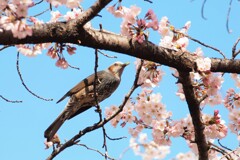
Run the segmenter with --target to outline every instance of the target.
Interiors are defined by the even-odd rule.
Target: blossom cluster
[[[153,88],[157,86],[162,79],[162,77],[164,74],[164,73],[159,67],[160,65],[156,63],[145,60],[144,59],[143,65],[142,65],[138,81],[138,84],[141,84],[141,87],[149,87]],[[135,61],[136,70],[138,68],[141,62],[140,58]]]
[[[147,34],[145,33],[146,29],[151,28],[154,30],[158,30],[158,21],[157,17],[153,11],[153,10],[150,9],[145,15],[146,16],[142,19],[138,19],[137,16],[140,14],[141,10],[140,8],[135,6],[131,6],[130,8],[125,7],[120,5],[116,7],[116,3],[115,5],[109,7],[106,9],[116,17],[124,19],[123,20],[121,26],[121,34],[124,35],[131,37],[132,37],[140,43],[141,43],[145,40],[147,40]]]
[[[136,155],[140,155],[142,158],[142,159],[146,160],[159,159],[163,159],[167,156],[166,155],[170,153],[170,148],[169,146],[159,145],[157,144],[153,141],[149,141],[147,135],[148,134],[141,133],[139,136],[138,141],[137,138],[131,138],[130,141],[130,146],[133,150]]]
[[[25,38],[28,36],[32,36],[32,28],[30,25],[31,23],[37,26],[43,24],[43,22],[32,16],[28,16],[28,10],[36,4],[31,0],[12,0],[8,1],[0,1],[0,10],[2,11],[0,17],[0,32],[7,31],[7,30],[11,31],[14,37],[21,39]],[[62,52],[66,47],[67,52],[71,55],[75,53],[76,48],[69,44],[60,44],[62,45],[56,44],[51,47],[51,43],[41,43],[43,44],[28,45],[26,44],[16,45],[18,52],[22,53],[23,55],[32,57],[42,53],[43,50],[48,49],[47,53],[52,59],[57,58],[56,66],[64,69],[68,67],[68,63],[64,57]],[[56,22],[62,19],[67,21],[78,18],[81,13],[82,15],[82,9],[76,9],[79,5],[82,0],[47,0],[52,6],[57,7],[61,5],[65,5],[72,10],[63,15],[58,11],[51,11],[51,17],[50,22]],[[91,27],[90,21],[83,27]]]
[[[174,49],[178,50],[179,49],[185,51],[187,46],[188,46],[189,41],[187,37],[185,35],[189,29],[191,24],[189,20],[182,29],[178,30],[173,27],[169,22],[167,17],[163,17],[159,22],[157,17],[153,10],[150,9],[145,15],[144,18],[140,19],[138,17],[142,9],[136,6],[132,6],[129,8],[122,6],[120,2],[118,5],[116,4],[107,8],[107,10],[111,13],[116,17],[124,19],[123,20],[121,26],[121,34],[133,38],[139,42],[139,43],[143,43],[144,40],[148,40],[148,32],[145,31],[150,28],[154,30],[154,31],[158,31],[162,37],[162,38],[159,45],[165,47]]]
[[[182,49],[180,50],[185,51],[189,43],[189,41],[187,37],[185,35],[188,31],[191,25],[191,23],[190,21],[186,22],[183,28],[179,30],[175,29],[173,25],[171,25],[171,24],[166,16],[164,17],[162,17],[161,21],[160,19],[159,27],[158,31],[162,37],[162,38],[159,45],[164,47],[173,49],[177,50]]]
[[[28,8],[32,7],[34,4],[35,3],[31,0],[13,0],[9,2],[7,1],[1,1],[0,6],[1,13],[0,20],[0,32],[2,32],[5,30],[10,30],[15,38],[23,39],[24,38],[27,36],[31,36],[32,34],[32,28],[29,26],[28,25],[26,21],[26,18],[28,14]]]
[[[238,140],[240,141],[240,135],[239,137],[240,131],[240,93],[237,93],[233,90],[235,89],[230,88],[227,92],[227,94],[224,100],[224,104],[225,106],[229,111],[229,128],[231,131],[232,132],[238,136]]]
[[[67,61],[65,59],[63,53],[63,49],[64,51],[65,47],[69,55],[75,54],[75,50],[77,49],[70,44],[64,44],[66,45],[56,43],[54,47],[50,47],[48,50],[47,55],[53,59],[57,58],[56,65],[58,67],[63,68],[61,69],[65,69],[69,66]]]
[[[67,7],[72,9],[75,8],[79,7],[80,2],[82,2],[82,0],[46,0],[50,3],[55,7],[57,7],[61,5],[65,5]]]
[[[196,65],[196,69],[191,72],[190,71],[190,76],[194,89],[195,97],[199,99],[203,99],[202,103],[200,104],[203,106],[207,105],[207,104],[212,106],[216,105],[221,104],[223,103],[222,98],[220,91],[222,87],[222,84],[224,81],[223,77],[221,73],[213,73],[210,71],[211,67],[211,59],[207,57],[208,58],[204,58],[203,55],[201,48],[197,48],[197,50],[192,54],[199,57],[195,60]],[[182,88],[182,84],[178,84],[178,90],[176,94],[176,95],[180,97],[181,100],[185,100],[185,96]],[[174,75],[177,77],[179,76],[177,71],[175,69],[175,71]]]

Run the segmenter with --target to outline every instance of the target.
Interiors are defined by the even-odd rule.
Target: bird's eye
[[[117,66],[119,64],[115,63],[114,66]]]

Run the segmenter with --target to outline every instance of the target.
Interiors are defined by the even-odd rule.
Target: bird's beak
[[[125,67],[131,63],[129,62],[127,62],[122,65]]]

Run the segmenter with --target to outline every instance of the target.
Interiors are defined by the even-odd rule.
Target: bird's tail
[[[44,137],[47,138],[47,141],[51,141],[54,135],[55,135],[59,128],[60,128],[67,118],[67,115],[65,109],[55,120],[45,131],[44,133]]]

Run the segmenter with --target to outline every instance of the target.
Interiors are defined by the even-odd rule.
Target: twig
[[[1,98],[7,102],[14,103],[22,103],[22,101],[16,100],[10,100],[6,98],[1,95],[0,94],[0,98]]]
[[[47,9],[35,15],[34,15],[30,17],[36,17],[41,15],[50,10],[51,9]]]
[[[81,68],[73,66],[69,64],[68,65],[69,67],[77,70],[81,70],[79,69]]]
[[[223,155],[220,160],[224,158],[224,157],[228,158],[225,156],[229,156],[227,155],[232,156],[229,154],[233,153],[238,157],[240,157],[238,154],[234,153],[236,150],[232,150],[234,151],[228,152],[228,153]],[[232,160],[232,159],[231,158],[231,160]]]
[[[223,146],[221,143],[219,138],[218,140],[218,144],[223,148],[227,150],[232,151],[232,149],[228,148],[229,147]]]
[[[222,148],[221,148],[218,146],[214,144],[209,141],[208,144],[212,146],[212,148],[210,148],[219,152],[229,160],[232,160],[231,154],[230,156],[227,151],[226,151]],[[214,148],[213,149],[213,147],[214,147]]]
[[[116,140],[120,140],[128,137],[122,136],[124,137],[113,138],[109,137],[106,133],[106,137],[110,140],[114,140],[112,141]]]
[[[39,0],[41,1],[35,3],[34,6],[35,6],[43,2],[43,0]]]
[[[200,41],[189,36],[190,35],[183,34],[184,36],[192,40],[193,41],[194,41],[208,48],[210,48],[218,52],[222,55],[225,60],[226,58],[226,57],[223,52],[216,48],[206,44]],[[179,33],[178,31],[177,33]]]
[[[95,50],[95,62],[94,73],[95,75],[93,87],[94,91],[94,96],[96,104],[96,106],[98,113],[100,113],[100,108],[98,100],[98,96],[96,88],[97,83],[101,83],[97,81],[99,81],[97,73],[98,63],[98,53],[96,48]],[[100,120],[101,122],[102,118],[102,116],[103,115],[99,114]]]
[[[228,157],[226,153],[223,152],[223,150],[213,147],[210,147],[210,149],[216,151],[220,153],[225,157],[228,159],[226,160],[232,160],[232,159]]]
[[[131,148],[132,147],[134,147],[132,146],[130,147],[129,147],[128,147],[122,151],[122,152],[119,156],[118,160],[121,160],[128,150],[129,151]],[[137,146],[137,144],[133,145],[136,146]]]
[[[19,66],[19,51],[17,54],[17,60],[16,65],[18,74],[22,84],[28,92],[32,94],[34,96],[40,99],[47,101],[51,101],[54,99],[47,99],[39,96],[31,91],[24,82],[24,81],[21,74]]]
[[[67,148],[75,144],[75,141],[79,139],[81,137],[87,133],[95,130],[103,126],[118,115],[123,109],[125,105],[129,99],[132,94],[135,90],[137,88],[140,86],[137,82],[138,82],[138,80],[140,72],[143,62],[143,60],[141,60],[141,64],[140,64],[138,69],[137,70],[135,78],[133,85],[128,93],[125,97],[122,103],[119,107],[119,108],[113,115],[106,119],[105,119],[98,123],[91,126],[87,127],[86,128],[82,130],[68,141],[65,143],[60,147],[56,150],[52,152],[52,153],[47,159],[47,160],[51,160],[60,153]]]
[[[232,59],[234,59],[240,52],[240,51],[239,49],[236,53],[236,48],[240,40],[240,37],[239,37],[234,44],[232,50]]]
[[[117,56],[110,56],[104,53],[98,49],[97,51],[103,55],[109,58],[117,58]]]
[[[204,15],[204,8],[207,0],[204,0],[202,6],[201,11],[201,15],[204,20],[208,20],[207,19]]]
[[[106,155],[107,157],[107,158],[111,160],[115,160],[116,159],[112,158],[109,156],[103,153],[96,149],[91,148],[84,144],[75,144],[77,145],[85,147],[86,149],[94,151],[105,157]]]
[[[150,0],[143,0],[150,3],[154,3]]]
[[[99,81],[98,78],[97,72],[98,64],[98,49],[95,49],[95,64],[94,71],[95,75],[94,84],[94,96],[96,103],[97,112],[99,113],[99,120],[100,118],[99,122],[103,121],[102,120],[102,113],[99,105],[97,92],[96,90],[96,86],[97,82],[100,83],[102,83],[97,81]],[[102,148],[105,148],[105,153],[107,153],[106,135],[106,131],[104,127],[105,126],[102,126],[103,138],[103,144]],[[105,154],[105,159],[107,159],[107,154]]]
[[[226,26],[228,33],[229,33],[233,32],[229,29],[229,20],[231,9],[232,4],[232,0],[230,0],[229,5],[228,11],[227,15]]]
[[[7,48],[13,46],[11,45],[7,45],[3,46],[1,49],[0,47],[0,51],[1,51]]]

